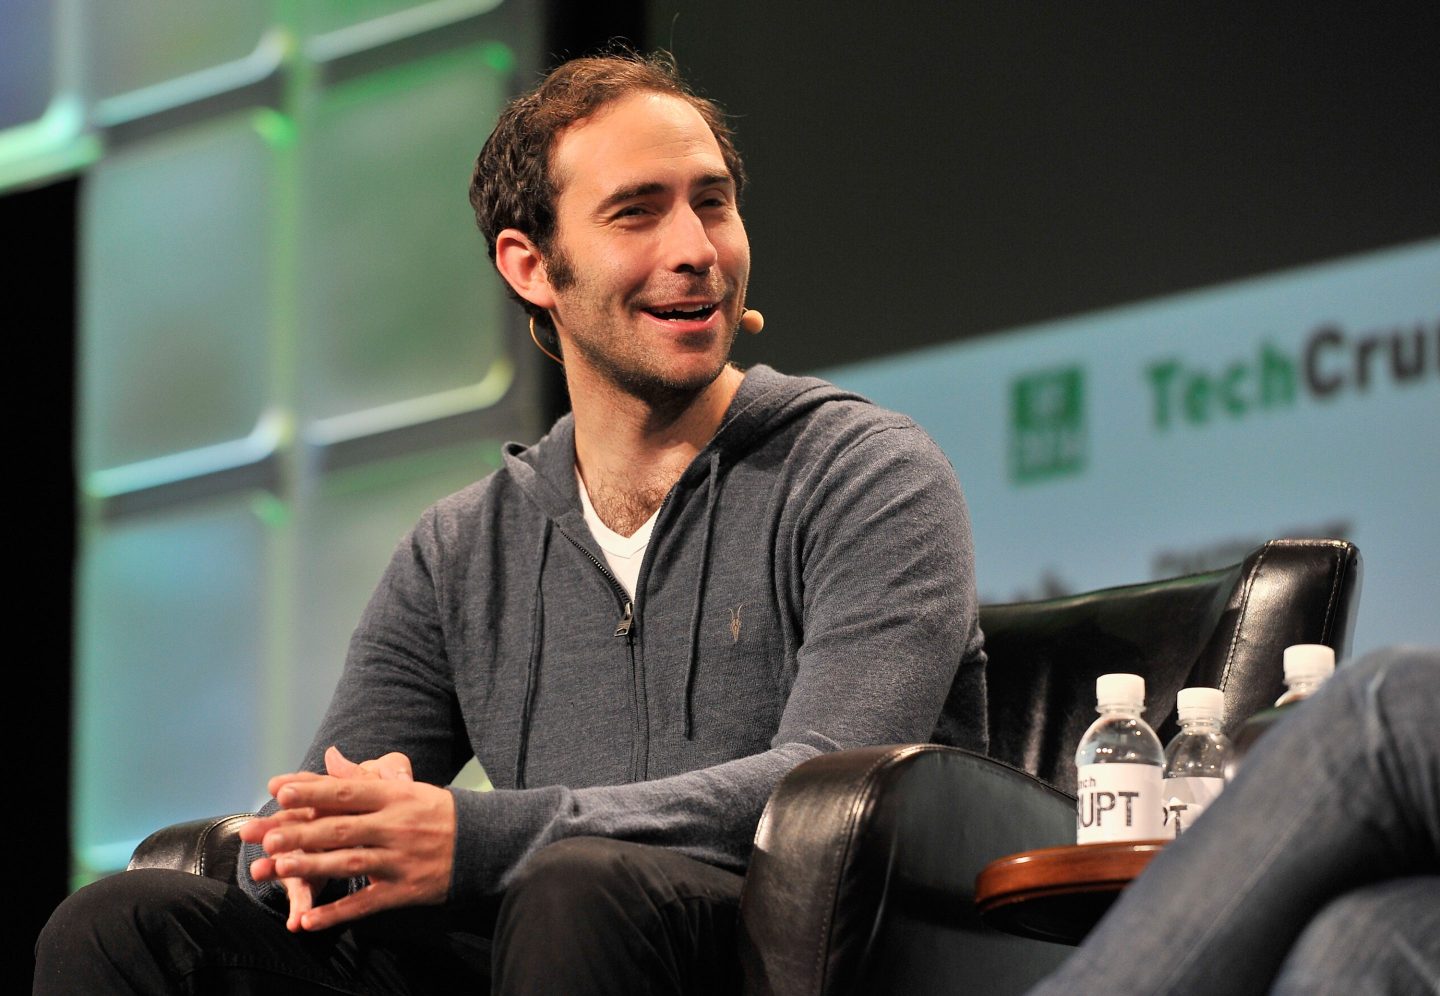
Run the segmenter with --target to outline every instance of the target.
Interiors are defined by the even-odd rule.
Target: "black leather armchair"
[[[989,758],[936,743],[869,748],[826,755],[801,765],[778,786],[761,821],[741,903],[741,948],[747,994],[936,994],[1022,992],[1074,949],[997,933],[981,924],[973,902],[975,877],[987,862],[1005,854],[1075,841],[1073,750],[1094,716],[1094,679],[1104,672],[1131,671],[1147,678],[1147,717],[1164,742],[1177,731],[1174,700],[1182,686],[1207,685],[1224,691],[1227,733],[1282,692],[1282,648],[1294,643],[1326,643],[1345,656],[1358,602],[1362,564],[1353,544],[1331,540],[1277,540],[1266,544],[1232,567],[1196,575],[1042,601],[981,607],[980,618],[986,639],[991,748]]]
[[[988,860],[1016,851],[1074,841],[1073,748],[1093,716],[1094,677],[1126,669],[1147,677],[1147,716],[1163,740],[1175,733],[1174,697],[1187,684],[1219,687],[1225,692],[1227,731],[1280,695],[1282,648],[1298,642],[1326,642],[1345,655],[1360,590],[1361,560],[1353,544],[1330,540],[1276,540],[1256,550],[1239,565],[1209,573],[1037,602],[981,607],[981,622],[986,638],[991,748],[989,758],[938,743],[863,748],[819,757],[800,766],[780,784],[762,817],[741,903],[741,949],[747,992],[759,994],[1007,993],[1021,991],[1064,958],[1070,948],[1000,934],[981,925],[973,904],[974,878]],[[239,814],[164,827],[138,845],[128,867],[166,867],[233,881],[238,854],[238,828],[252,814]]]
[[[152,833],[137,846],[127,866],[127,870],[146,868],[174,869],[229,882],[235,882],[240,852],[239,829],[256,814],[247,812],[174,824]]]

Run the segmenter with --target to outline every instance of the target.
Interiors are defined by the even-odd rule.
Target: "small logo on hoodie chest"
[[[743,607],[743,603],[729,610],[730,616],[729,629],[732,639],[732,643],[737,643],[740,637],[742,626],[741,611]]]

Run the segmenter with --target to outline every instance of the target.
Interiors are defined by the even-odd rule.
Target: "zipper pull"
[[[629,636],[631,630],[633,609],[632,603],[627,600],[624,604],[622,617],[616,627],[614,633],[615,637]]]

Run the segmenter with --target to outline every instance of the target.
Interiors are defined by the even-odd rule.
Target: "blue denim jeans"
[[[1341,667],[1319,692],[1265,734],[1247,757],[1238,776],[1190,831],[1161,853],[1062,968],[1031,991],[1031,996],[1286,993],[1440,993],[1440,651],[1401,648],[1379,652]]]

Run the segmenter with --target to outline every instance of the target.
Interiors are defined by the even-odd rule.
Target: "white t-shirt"
[[[607,527],[594,510],[584,482],[577,469],[576,476],[584,516],[592,534],[604,554],[610,569],[633,600],[641,564],[658,514],[658,509],[629,537],[622,536]]]

